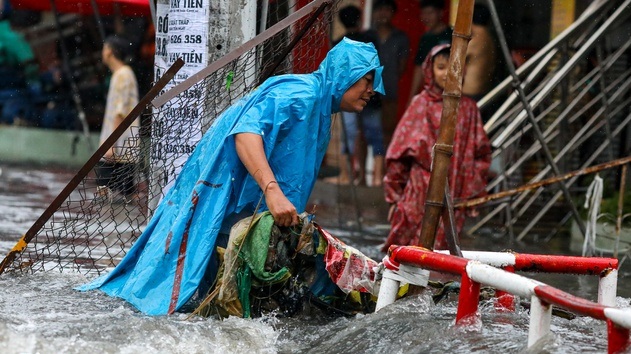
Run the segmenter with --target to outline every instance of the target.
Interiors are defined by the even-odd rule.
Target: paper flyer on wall
[[[159,0],[156,9],[156,52],[154,68],[154,78],[159,78],[179,57],[185,62],[184,66],[166,86],[164,92],[198,72],[209,64],[209,56],[207,51],[210,0]],[[185,105],[178,104],[177,99],[165,105],[157,116],[157,121],[153,123],[151,160],[152,178],[151,184],[163,186],[161,191],[165,194],[173,183],[181,168],[190,155],[202,136],[201,125],[201,118],[203,98],[201,90],[194,86],[178,96],[197,96]]]

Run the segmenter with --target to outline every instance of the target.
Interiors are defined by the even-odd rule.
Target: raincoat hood
[[[435,100],[442,100],[442,94],[443,90],[438,88],[435,84],[435,79],[433,69],[433,65],[435,56],[440,52],[446,49],[450,49],[452,45],[448,44],[441,44],[433,47],[426,57],[422,66],[424,77],[423,90],[427,91],[430,97]]]
[[[384,95],[386,94],[382,80],[382,76],[383,66],[381,66],[376,49],[372,43],[365,43],[352,40],[345,37],[336,46],[331,49],[316,71],[312,73],[321,80],[322,97],[331,97],[331,107],[326,107],[326,102],[323,102],[323,111],[339,112],[342,97],[347,90],[361,78],[368,73],[374,70],[374,78],[373,85],[374,91]]]

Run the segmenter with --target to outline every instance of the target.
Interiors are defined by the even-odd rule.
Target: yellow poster
[[[551,40],[555,37],[568,27],[574,22],[575,18],[575,0],[553,0],[552,3],[551,30]]]

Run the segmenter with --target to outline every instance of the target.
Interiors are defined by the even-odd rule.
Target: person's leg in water
[[[94,196],[95,200],[102,201],[106,200],[111,201],[112,193],[110,189],[111,181],[113,178],[113,171],[115,168],[115,164],[102,160],[95,165],[94,169],[96,176],[96,185],[97,183],[96,191]]]
[[[365,109],[362,115],[362,132],[366,140],[366,144],[372,147],[373,157],[372,186],[380,187],[382,184],[384,173],[384,163],[385,149],[381,118],[381,109],[377,108],[378,109],[369,108],[371,109]]]
[[[325,179],[326,182],[346,185],[350,184],[353,168],[352,166],[353,162],[349,160],[355,150],[353,141],[357,138],[358,128],[357,122],[358,118],[358,114],[353,112],[341,112],[342,118],[341,145],[341,152],[339,162],[340,174],[336,177],[330,177]]]
[[[366,140],[362,131],[360,130],[354,142],[355,146],[355,153],[354,157],[356,161],[357,169],[356,167],[357,172],[354,180],[354,184],[363,186],[366,185],[366,168],[367,150],[367,146]],[[362,118],[360,115],[359,120],[361,125]]]
[[[132,201],[135,199],[137,190],[136,181],[136,174],[137,165],[134,163],[118,163],[117,167],[114,171],[114,179],[116,188],[112,188],[118,190],[123,197],[123,201],[127,203]]]
[[[381,130],[383,137],[383,141],[384,147],[386,151],[391,141],[391,139],[398,122],[397,115],[398,104],[396,99],[392,99],[385,97],[381,97]]]

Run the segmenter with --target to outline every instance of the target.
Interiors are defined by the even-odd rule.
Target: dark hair
[[[130,51],[131,43],[130,41],[120,36],[114,35],[107,37],[104,41],[104,45],[108,45],[112,52],[115,58],[122,61],[126,61]]]
[[[489,24],[491,15],[489,9],[485,6],[481,4],[475,4],[474,6],[474,10],[472,20],[473,23],[485,26]]]
[[[420,7],[422,8],[429,7],[433,7],[439,9],[444,9],[445,5],[445,4],[444,0],[421,0]]]
[[[350,5],[343,8],[339,11],[339,17],[341,21],[345,28],[350,28],[357,27],[359,24],[361,16],[361,10],[357,7],[353,5]]]
[[[396,1],[394,0],[376,0],[373,5],[373,10],[375,10],[384,7],[389,7],[393,12],[397,12],[397,8]]]

